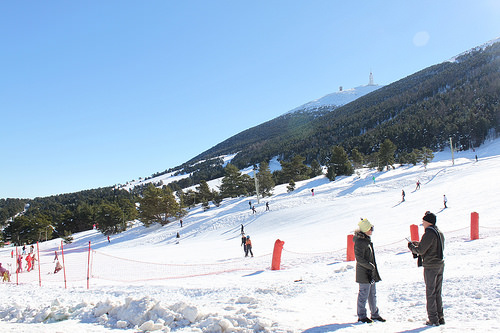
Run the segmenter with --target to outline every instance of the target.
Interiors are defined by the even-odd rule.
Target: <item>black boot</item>
[[[366,317],[364,318],[360,318],[359,317],[358,322],[367,323],[371,323],[374,321]]]

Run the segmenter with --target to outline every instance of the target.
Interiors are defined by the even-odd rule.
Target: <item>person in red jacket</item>
[[[32,268],[32,258],[30,254],[27,255],[25,260],[27,261],[27,271],[30,272]]]

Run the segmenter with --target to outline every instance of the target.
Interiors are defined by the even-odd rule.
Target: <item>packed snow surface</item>
[[[40,243],[40,265],[33,271],[12,275],[11,282],[0,283],[0,332],[300,332],[428,332],[499,331],[500,259],[500,140],[494,140],[473,151],[455,153],[453,164],[450,151],[439,152],[429,165],[407,165],[381,172],[366,168],[357,170],[356,174],[330,182],[323,176],[297,183],[295,191],[287,194],[286,185],[276,186],[273,196],[258,200],[254,197],[225,199],[220,206],[204,211],[199,207],[189,210],[181,228],[179,220],[163,226],[145,228],[137,221],[126,232],[111,236],[110,241],[95,229],[73,235],[75,241],[62,247],[60,239]],[[423,273],[406,247],[411,224],[420,225],[423,214],[427,209],[437,214],[437,225],[446,236],[443,296],[446,325],[432,328],[425,327],[426,313]],[[355,262],[346,261],[347,236],[352,233],[361,217],[369,219],[375,226],[373,240],[382,281],[377,284],[377,300],[381,315],[387,319],[386,323],[357,324],[356,301],[358,286],[355,282]],[[273,248],[277,239],[284,241],[280,270],[271,270]],[[240,239],[241,225],[252,240],[254,257],[244,257]],[[12,247],[0,248],[0,263],[13,271]],[[479,240],[470,240],[471,212],[479,213]],[[63,250],[66,270],[53,274],[55,250],[61,262]],[[448,208],[443,209],[443,194],[448,197]],[[249,201],[257,207],[256,215],[249,208]],[[405,202],[401,202],[401,190],[406,192]],[[422,184],[419,190],[414,189],[418,179]],[[271,210],[264,210],[267,201]]]

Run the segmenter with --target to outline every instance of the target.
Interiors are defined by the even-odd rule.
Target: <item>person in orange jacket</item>
[[[252,247],[252,243],[250,239],[250,237],[251,236],[247,235],[246,240],[246,252],[245,257],[247,257],[249,252],[250,252],[252,258],[253,256]]]

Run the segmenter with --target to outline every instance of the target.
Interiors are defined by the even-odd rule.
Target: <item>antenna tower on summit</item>
[[[373,75],[371,71],[369,77],[369,84],[367,84],[371,86],[374,85]]]

